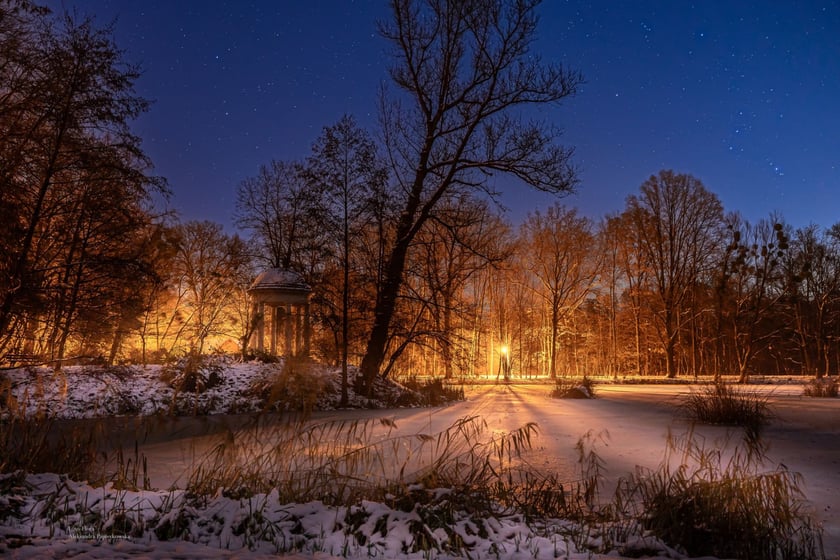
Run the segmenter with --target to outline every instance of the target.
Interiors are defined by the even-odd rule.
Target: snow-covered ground
[[[140,423],[129,417],[108,421],[112,432],[107,445],[133,447],[136,440],[139,454],[146,457],[152,490],[121,490],[115,487],[98,488],[45,473],[19,482],[6,478],[0,484],[6,502],[0,501],[0,552],[15,558],[269,558],[279,550],[305,549],[305,558],[361,557],[398,558],[448,558],[452,554],[412,548],[409,527],[424,520],[422,507],[408,511],[365,500],[353,508],[331,508],[320,503],[284,504],[271,492],[250,497],[215,495],[199,506],[189,501],[182,490],[191,469],[233,432],[240,441],[254,441],[247,437],[249,417],[243,414],[195,417],[166,418]],[[477,416],[486,423],[488,434],[505,433],[534,421],[540,429],[523,461],[570,482],[580,477],[576,444],[583,435],[606,464],[605,496],[618,479],[640,466],[654,468],[661,462],[669,433],[684,433],[689,425],[673,408],[692,387],[684,385],[599,385],[597,400],[557,400],[549,398],[547,385],[511,385],[467,386],[466,401],[435,408],[372,410],[327,410],[314,413],[311,422],[373,420],[378,427],[367,435],[373,439],[439,433],[461,418]],[[775,416],[763,436],[769,444],[767,469],[782,465],[801,474],[815,519],[823,525],[826,558],[840,559],[840,399],[803,399],[801,384],[755,385],[752,389],[766,391]],[[430,531],[429,539],[450,543],[455,535],[470,545],[472,558],[602,558],[587,551],[579,529],[561,519],[538,528],[513,515],[478,521],[467,516],[454,520],[449,532],[439,527]],[[44,382],[29,384],[22,369],[11,376],[17,396],[33,410],[48,410],[68,419],[101,416],[113,400],[137,399],[126,409],[145,412],[164,409],[167,397],[154,370],[127,380],[96,381],[89,373],[76,380],[70,371],[65,388]],[[165,509],[171,520],[169,527],[184,529],[190,540],[170,539],[133,525],[118,526],[127,537],[109,542],[87,533],[104,516],[119,524],[119,511],[133,512],[134,518],[149,520]],[[219,389],[212,403],[215,411],[247,410],[241,388],[248,385],[258,366],[244,365],[230,369],[228,389]],[[53,495],[56,502],[79,504],[73,518],[38,522],[1,514],[13,506],[33,514],[46,506],[38,495]],[[710,446],[722,445],[732,430],[707,426],[696,429]],[[650,553],[680,557],[676,551],[651,541],[642,547]],[[264,531],[273,531],[276,539],[258,537]],[[264,415],[262,425],[278,417]],[[621,558],[617,550],[605,558]]]

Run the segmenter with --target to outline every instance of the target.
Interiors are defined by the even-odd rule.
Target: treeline
[[[203,341],[217,333],[222,320],[230,322],[237,287],[242,298],[250,280],[249,255],[239,238],[227,236],[219,225],[208,223],[178,224],[174,218],[155,213],[156,199],[168,196],[167,182],[150,174],[151,165],[129,123],[149,108],[149,103],[134,92],[139,70],[125,61],[108,28],[98,28],[92,20],[69,15],[57,16],[31,2],[4,0],[0,2],[0,236],[0,357],[7,365],[19,362],[45,362],[59,367],[68,360],[93,357],[108,363],[127,359],[142,360],[205,350]]]
[[[150,164],[140,147],[140,140],[129,131],[128,122],[147,109],[147,102],[132,92],[137,70],[124,63],[107,30],[99,29],[88,19],[52,18],[46,10],[25,2],[0,3],[0,191],[0,351],[19,350],[20,343],[29,351],[42,351],[61,361],[72,346],[100,344],[114,332],[124,330],[144,304],[144,287],[155,282],[151,248],[157,229],[148,205],[151,194],[165,192],[165,183],[145,173]]]
[[[268,266],[298,271],[313,287],[314,358],[339,365],[359,364],[369,384],[372,375],[499,376],[501,359],[510,359],[514,376],[738,374],[743,380],[751,373],[826,375],[840,370],[840,227],[793,229],[778,215],[753,223],[724,210],[717,196],[689,175],[663,170],[644,183],[621,212],[595,221],[560,203],[533,212],[516,227],[502,217],[489,179],[503,172],[537,189],[564,195],[577,183],[569,150],[558,147],[550,130],[512,117],[509,109],[554,102],[573,94],[580,77],[559,67],[546,67],[526,52],[536,25],[535,3],[494,4],[492,15],[465,2],[393,4],[394,19],[382,32],[396,50],[392,77],[404,96],[381,106],[382,129],[376,138],[347,115],[324,129],[303,161],[271,161],[238,185],[234,220],[246,238],[229,234],[212,222],[185,222],[155,212],[155,201],[169,192],[164,181],[150,174],[150,164],[128,124],[149,105],[133,91],[138,69],[126,64],[110,33],[86,19],[57,18],[25,1],[0,0],[0,359],[7,365],[31,359],[58,366],[72,359],[146,363],[215,351],[245,354],[256,321],[246,291],[256,274]]]
[[[612,375],[737,375],[745,381],[750,373],[835,375],[840,365],[840,225],[827,230],[814,226],[794,230],[777,214],[752,224],[734,212],[725,212],[718,197],[692,176],[665,170],[647,180],[619,213],[595,221],[560,203],[532,212],[518,228],[509,224],[487,200],[465,196],[447,198],[410,245],[407,280],[400,294],[384,374],[453,377],[498,376],[503,346],[508,348],[514,376]],[[371,308],[382,282],[382,269],[398,216],[389,200],[398,196],[383,179],[373,151],[353,151],[351,144],[370,140],[347,116],[317,141],[310,160],[296,164],[274,162],[239,187],[239,224],[253,233],[252,242],[262,249],[265,263],[302,271],[315,288],[315,307],[321,331],[315,350],[321,359],[339,363],[346,339],[351,362],[361,361],[373,319]],[[317,187],[332,184],[349,185],[348,178],[357,185],[351,198]],[[318,148],[337,136],[344,139],[345,147],[329,155]],[[330,183],[312,169],[332,166],[342,180]],[[346,162],[355,162],[359,173],[347,172]],[[351,154],[366,153],[364,165]],[[273,210],[257,221],[260,208]],[[345,337],[342,320],[347,317],[349,328]]]

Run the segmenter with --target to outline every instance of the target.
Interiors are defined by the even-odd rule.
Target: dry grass
[[[188,482],[189,490],[198,495],[213,495],[219,492],[232,496],[250,496],[276,489],[283,501],[300,503],[315,500],[334,505],[350,505],[361,499],[398,500],[415,489],[455,488],[467,493],[500,488],[499,481],[512,472],[513,462],[530,444],[537,425],[529,424],[508,434],[485,437],[486,424],[477,417],[464,418],[437,434],[395,435],[396,426],[388,420],[311,422],[301,417],[279,423],[261,424],[236,432],[230,432],[194,470]]]
[[[95,462],[97,454],[96,446],[101,430],[80,427],[75,429],[58,429],[58,422],[48,415],[48,411],[42,410],[33,417],[27,417],[27,395],[18,400],[12,393],[10,384],[6,379],[0,388],[2,405],[0,421],[0,473],[10,473],[18,471],[33,473],[50,472],[64,474],[77,479],[89,478],[91,465]]]
[[[0,420],[0,474],[21,473],[52,473],[64,475],[74,480],[87,480],[94,484],[114,483],[115,488],[127,489],[150,488],[146,458],[140,453],[136,441],[133,455],[126,455],[120,447],[110,455],[103,451],[107,428],[107,420],[85,421],[78,422],[57,419],[44,410],[33,416],[27,414],[27,395],[18,401],[6,385],[2,399],[2,416]]]
[[[768,403],[768,397],[752,391],[747,391],[722,381],[718,381],[690,394],[682,404],[682,408],[692,420],[705,424],[735,426],[744,427],[751,439],[757,439],[762,428],[768,423],[772,416]]]
[[[662,463],[656,470],[641,469],[620,483],[613,500],[603,504],[600,497],[605,465],[594,449],[601,435],[587,434],[577,442],[579,480],[565,481],[530,466],[525,459],[539,429],[532,422],[503,435],[490,432],[479,417],[465,417],[438,433],[402,434],[391,420],[314,422],[305,414],[286,415],[284,421],[269,422],[259,415],[252,426],[227,433],[189,475],[186,493],[198,505],[218,496],[240,499],[276,494],[280,503],[321,502],[350,509],[364,500],[381,501],[396,509],[416,512],[422,522],[409,529],[414,537],[413,552],[435,548],[430,531],[447,530],[458,516],[483,519],[506,515],[520,515],[535,526],[550,518],[577,521],[565,537],[580,550],[594,546],[598,552],[608,552],[646,531],[691,555],[776,560],[820,558],[820,534],[805,505],[800,476],[783,468],[766,469],[764,452],[757,430],[747,429],[746,446],[706,445],[691,431],[680,437],[670,436]],[[98,430],[54,430],[54,421],[45,416],[24,420],[23,405],[6,394],[6,415],[0,426],[0,473],[63,473],[76,480],[111,481],[116,490],[148,488],[147,464],[135,445],[133,456],[119,450],[111,458],[97,456]],[[751,426],[762,425],[768,416],[765,398],[716,385],[690,397],[685,407],[703,421]],[[164,503],[153,528],[159,539],[180,538],[191,522],[188,508],[176,511]],[[235,528],[251,542],[276,539],[270,518],[258,510],[244,517],[250,525]],[[284,369],[282,384],[271,386],[275,394],[288,394],[302,369]],[[113,472],[104,477],[101,462],[110,464]],[[141,524],[129,527],[131,534],[144,531]],[[456,550],[460,546],[454,533],[449,538]],[[622,550],[627,555],[656,551]],[[7,479],[7,484],[18,484],[19,476]]]
[[[47,472],[65,474],[74,479],[79,480],[91,479],[96,473],[94,466],[98,458],[97,447],[101,431],[87,427],[68,430],[59,428],[55,419],[46,417],[25,419],[15,416],[0,420],[0,473],[9,473],[17,471],[32,473],[40,473]]]
[[[801,476],[784,468],[765,470],[763,450],[745,439],[747,448],[722,446],[707,447],[690,431],[681,437],[670,436],[664,460],[657,470],[638,469],[635,475],[622,482],[619,487],[620,504],[649,530],[666,542],[679,547],[692,556],[708,555],[723,558],[747,558],[757,560],[788,560],[820,558],[820,533],[806,507]]]

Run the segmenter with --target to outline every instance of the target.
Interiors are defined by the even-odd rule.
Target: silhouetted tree
[[[237,226],[251,232],[254,242],[261,250],[261,257],[267,261],[270,267],[305,272],[300,260],[304,252],[324,229],[318,227],[313,218],[316,206],[315,201],[306,181],[303,165],[297,162],[272,161],[267,165],[261,166],[257,175],[242,181],[237,188],[235,217]]]
[[[386,145],[394,176],[404,196],[374,313],[374,322],[361,367],[368,389],[382,366],[409,249],[417,233],[435,213],[439,202],[456,191],[486,190],[485,178],[495,173],[507,173],[538,189],[555,193],[569,192],[575,182],[575,174],[569,163],[571,151],[555,144],[556,133],[540,123],[523,122],[516,111],[528,106],[555,103],[574,93],[582,78],[558,65],[545,64],[530,49],[537,28],[536,1],[501,2],[494,0],[391,0],[391,20],[381,26],[381,33],[393,45],[394,61],[390,76],[403,95],[399,102],[388,103],[383,99],[382,118]]]
[[[763,220],[754,226],[737,218],[727,227],[732,238],[727,248],[728,262],[724,264],[725,277],[723,287],[728,297],[725,312],[737,362],[739,380],[742,384],[748,381],[749,368],[756,353],[769,345],[779,328],[779,324],[771,314],[784,292],[784,286],[781,262],[789,247],[787,232],[778,217],[773,216],[768,220]]]
[[[785,271],[787,301],[803,372],[820,378],[831,373],[831,355],[840,322],[840,240],[837,227],[824,231],[812,225],[796,231],[790,243],[791,247],[782,260]]]
[[[138,70],[124,62],[122,53],[114,44],[110,29],[98,29],[89,18],[79,21],[68,15],[53,21],[47,12],[26,2],[0,2],[0,192],[4,193],[0,237],[0,345],[17,324],[31,323],[36,316],[51,313],[47,329],[52,331],[52,351],[69,335],[87,274],[92,271],[90,258],[80,263],[78,255],[92,256],[91,244],[102,232],[90,207],[100,200],[108,200],[114,213],[140,212],[151,191],[166,192],[163,182],[145,175],[150,163],[140,148],[140,140],[129,131],[129,122],[147,109],[148,103],[133,92]],[[47,310],[45,296],[51,298],[52,309]],[[71,284],[49,285],[57,281]],[[55,286],[61,293],[50,293]]]
[[[387,173],[378,156],[375,144],[366,132],[358,126],[352,117],[345,115],[334,125],[326,128],[314,144],[306,165],[306,176],[316,195],[324,219],[322,223],[326,238],[335,249],[332,254],[339,259],[342,280],[340,291],[340,341],[339,346],[342,375],[341,404],[346,406],[348,397],[348,360],[351,312],[351,270],[354,266],[352,258],[356,248],[364,239],[362,232],[375,220],[378,198],[387,180]]]

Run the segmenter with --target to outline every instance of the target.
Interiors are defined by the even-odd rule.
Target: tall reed
[[[763,449],[747,438],[745,445],[732,448],[727,444],[708,447],[691,430],[682,436],[669,435],[665,456],[660,466],[653,470],[638,468],[634,475],[620,482],[618,494],[623,507],[631,509],[631,517],[640,520],[644,527],[666,542],[679,547],[692,556],[714,556],[722,558],[747,558],[753,560],[789,560],[820,558],[820,532],[810,515],[803,492],[801,476],[783,467],[766,469]]]

